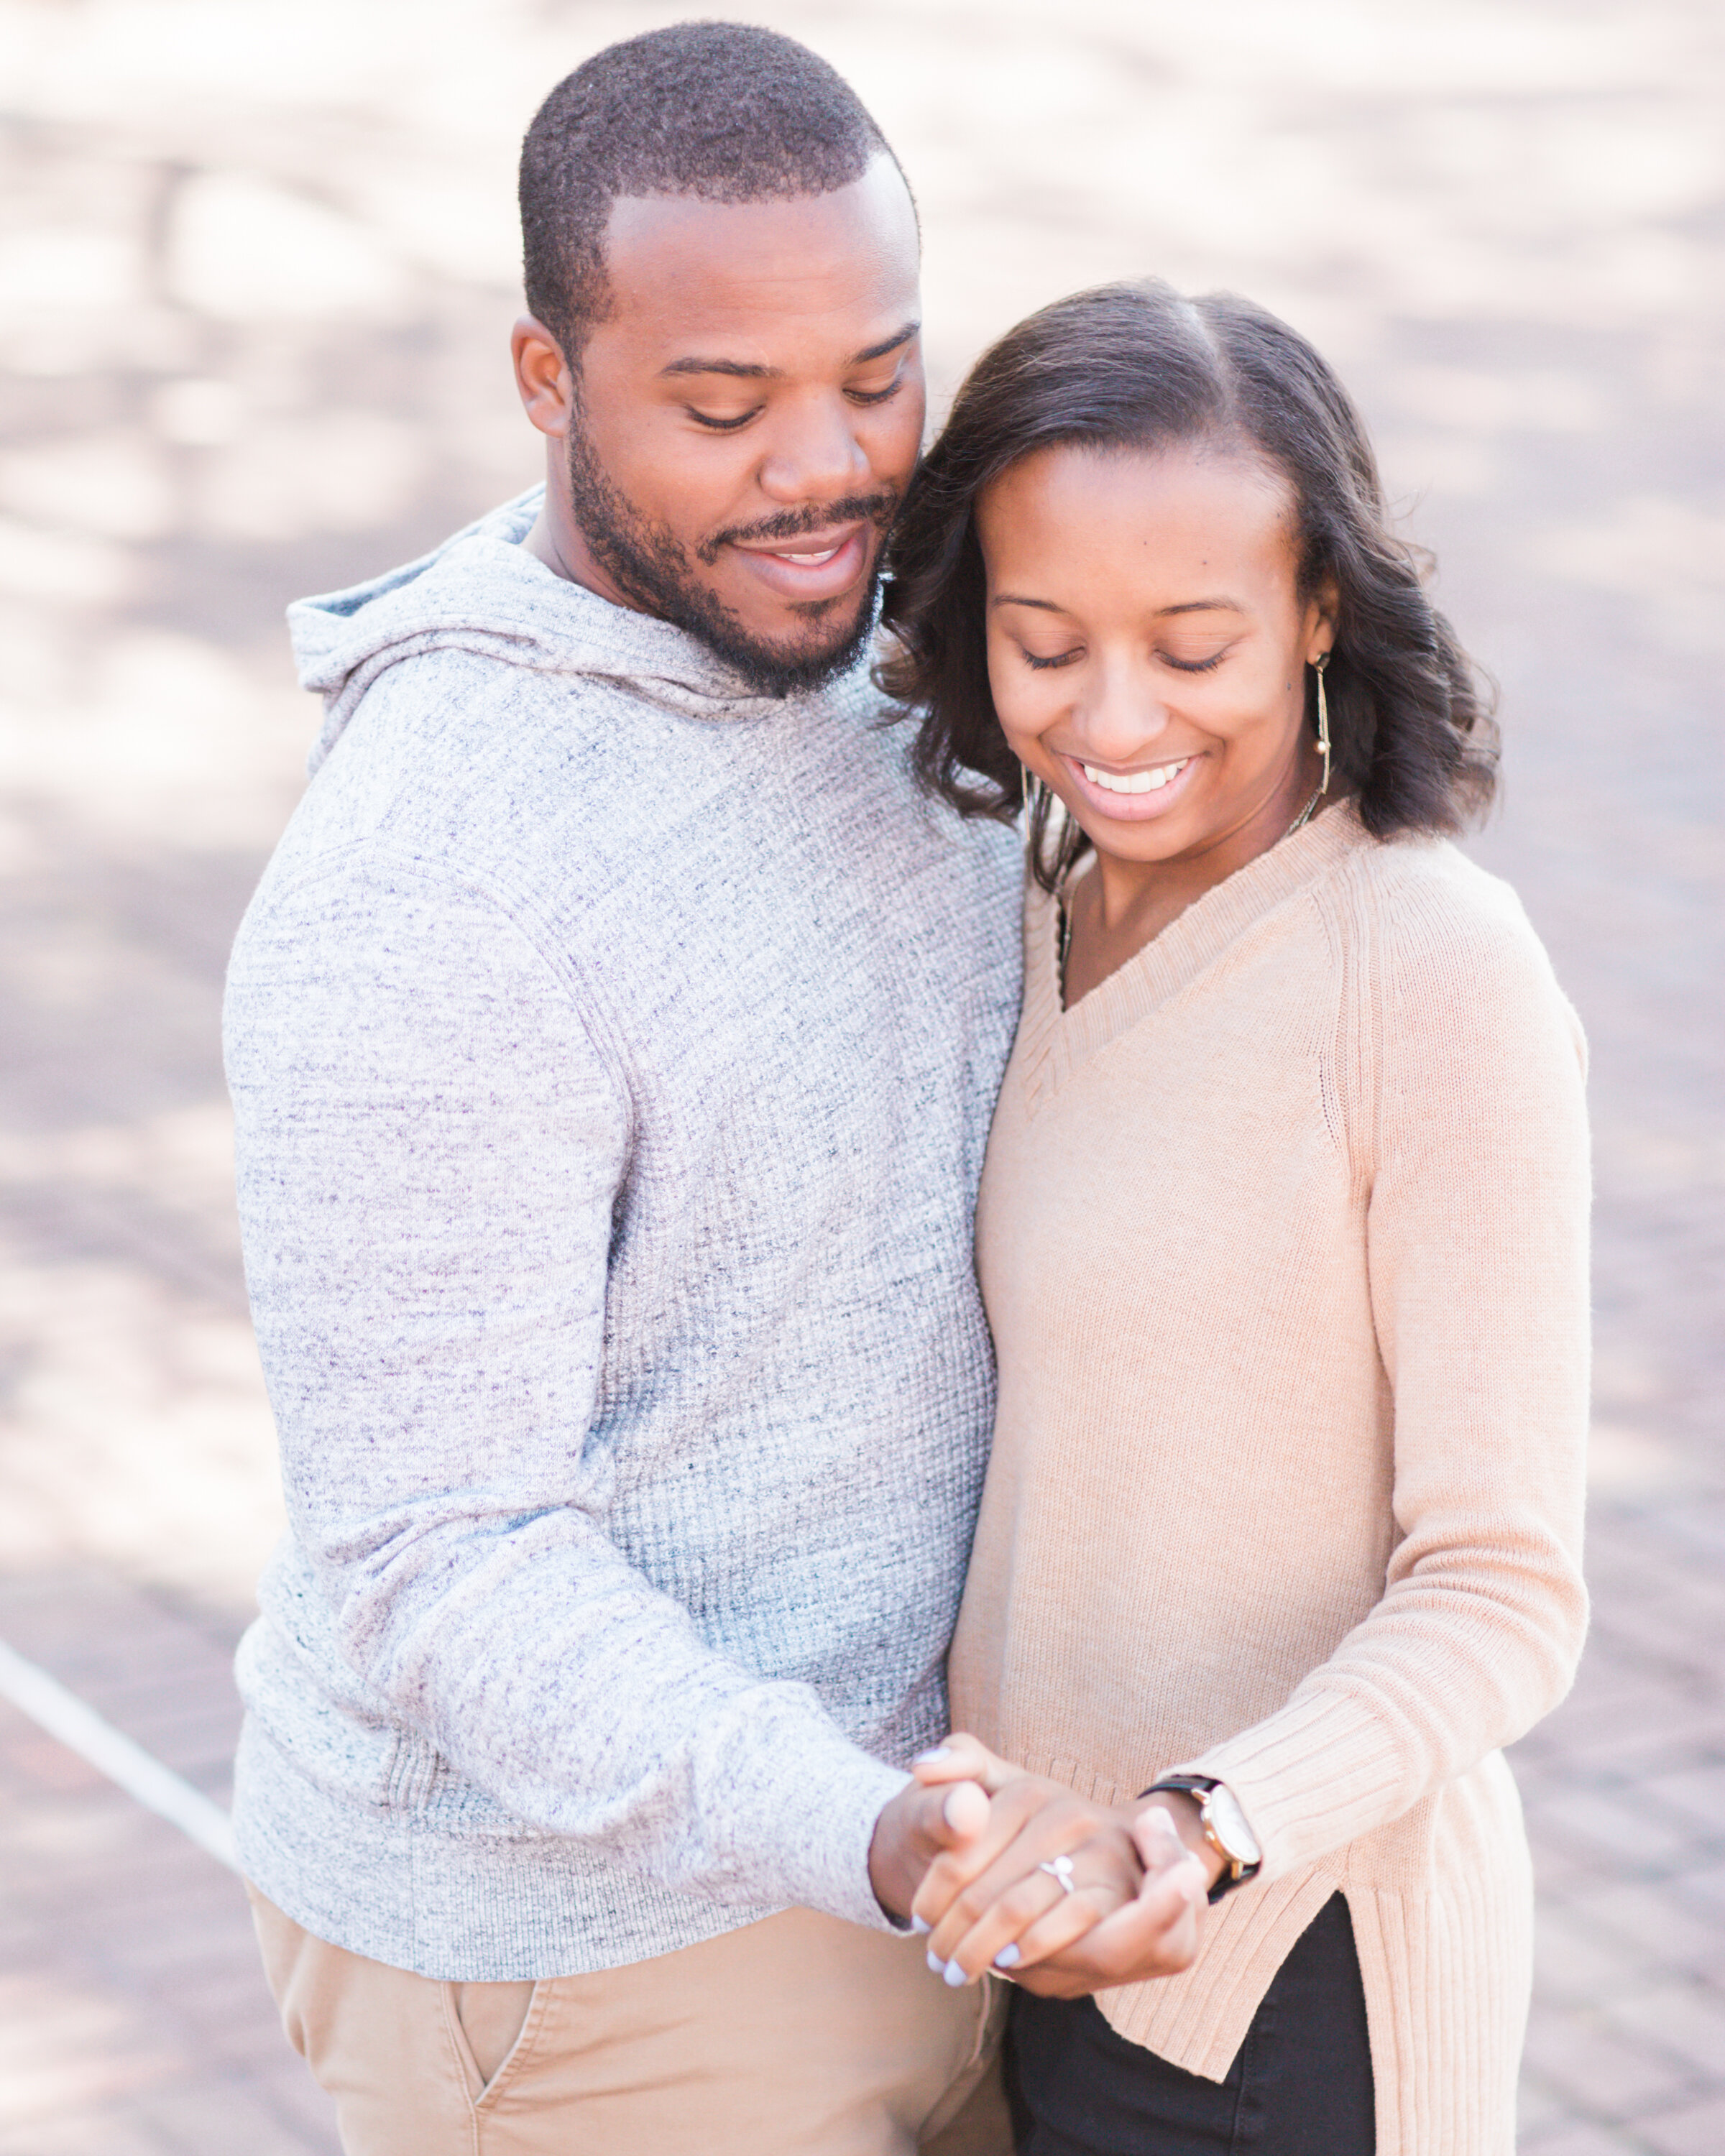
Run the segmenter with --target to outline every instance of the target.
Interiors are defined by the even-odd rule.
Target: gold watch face
[[[1225,1784],[1219,1784],[1208,1794],[1204,1806],[1205,1820],[1225,1855],[1233,1863],[1247,1869],[1261,1863],[1261,1852],[1240,1807]]]

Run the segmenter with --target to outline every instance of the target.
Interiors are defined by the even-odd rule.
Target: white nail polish
[[[995,1966],[1004,1969],[1012,1968],[1017,1964],[1021,1957],[1019,1946],[1015,1943],[1009,1943],[997,1953],[993,1958]]]
[[[952,1756],[947,1748],[942,1746],[928,1749],[915,1756],[912,1764],[943,1763]]]
[[[967,1971],[954,1959],[947,1964],[944,1972],[944,1981],[950,1987],[956,1988],[965,1984],[968,1980]]]
[[[927,1950],[927,1965],[932,1973],[944,1978],[946,1974],[946,1965],[931,1948]]]
[[[915,1935],[925,1935],[930,1933],[932,1928],[929,1922],[913,1912],[911,1917],[911,1929]]]

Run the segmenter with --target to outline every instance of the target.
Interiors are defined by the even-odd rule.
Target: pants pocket
[[[523,2046],[522,2041],[539,1986],[532,1981],[511,1982],[445,1982],[440,1986],[449,2031],[475,2103],[496,2090]]]

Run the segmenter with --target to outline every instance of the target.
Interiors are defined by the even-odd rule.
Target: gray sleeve
[[[561,977],[494,899],[371,856],[259,895],[230,970],[227,1040],[249,1287],[281,1448],[292,1529],[314,1568],[343,1651],[365,1686],[513,1814],[544,1830],[578,1839],[671,1887],[732,1905],[802,1904],[879,1926],[865,1861],[875,1818],[906,1779],[850,1744],[805,1684],[766,1681],[706,1647],[684,1609],[628,1563],[603,1532],[608,1462],[588,1439],[600,1368],[612,1209],[628,1157],[629,1109]]]

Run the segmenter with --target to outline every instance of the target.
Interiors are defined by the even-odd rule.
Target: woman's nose
[[[1085,748],[1099,761],[1125,764],[1157,744],[1168,723],[1168,713],[1153,687],[1135,669],[1108,668],[1101,671],[1078,713],[1079,730]]]

